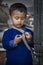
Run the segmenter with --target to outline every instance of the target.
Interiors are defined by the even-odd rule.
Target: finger
[[[30,36],[26,36],[26,37],[28,40],[32,38],[32,36],[28,35]]]
[[[20,36],[19,39],[22,39],[22,36]]]
[[[25,34],[32,34],[29,32],[25,32]]]
[[[17,37],[23,37],[21,35],[17,35]]]
[[[22,38],[22,36],[21,34],[19,38]]]
[[[28,35],[28,32],[25,32],[25,35]]]
[[[31,36],[31,34],[27,32],[24,34],[27,36]]]
[[[17,34],[15,37],[17,37],[19,35]]]
[[[17,33],[16,37],[20,37],[22,35],[18,35]]]

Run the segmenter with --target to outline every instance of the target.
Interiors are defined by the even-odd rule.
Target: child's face
[[[23,12],[21,12],[17,10],[13,11],[10,17],[12,21],[14,26],[18,28],[21,28],[26,20],[26,14]]]

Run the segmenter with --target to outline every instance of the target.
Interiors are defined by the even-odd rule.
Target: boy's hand
[[[18,44],[22,39],[22,36],[20,35],[16,35],[14,39],[14,44]]]
[[[29,32],[25,32],[25,33],[27,40],[31,41],[32,36]]]

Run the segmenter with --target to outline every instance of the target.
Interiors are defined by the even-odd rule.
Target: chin
[[[23,26],[17,26],[17,28],[21,28]]]

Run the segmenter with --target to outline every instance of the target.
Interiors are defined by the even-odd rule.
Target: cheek
[[[17,20],[13,18],[13,23],[17,24],[19,22]]]
[[[22,24],[26,22],[26,20],[22,20],[22,22],[21,20]]]
[[[26,21],[22,21],[22,24],[26,23],[24,22]]]

